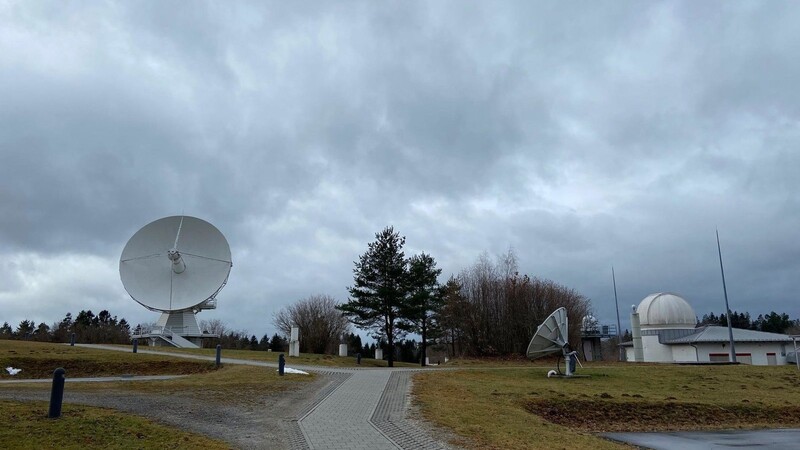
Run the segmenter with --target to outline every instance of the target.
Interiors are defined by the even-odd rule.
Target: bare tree
[[[213,319],[209,320],[201,320],[199,325],[201,330],[205,333],[216,334],[222,336],[227,330],[227,326],[219,319]]]
[[[527,346],[537,327],[551,312],[562,306],[566,307],[570,323],[578,324],[589,311],[590,301],[573,290],[549,280],[518,274],[516,254],[510,249],[507,254],[499,257],[494,264],[486,254],[482,255],[474,265],[464,270],[455,278],[449,280],[445,290],[445,306],[442,312],[442,322],[450,340],[452,353],[456,353],[456,341],[459,345],[458,352],[475,355],[524,354]],[[579,327],[573,326],[570,330],[569,341],[575,344],[579,341]]]
[[[338,302],[332,297],[328,295],[312,295],[282,309],[273,316],[273,324],[286,336],[290,335],[292,326],[300,327],[300,351],[307,353],[335,353],[338,348],[340,337],[344,334],[349,333],[349,324],[347,320],[337,308]]]

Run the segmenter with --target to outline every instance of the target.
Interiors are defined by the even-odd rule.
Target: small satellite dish
[[[580,364],[576,357],[577,352],[571,350],[568,341],[568,321],[567,312],[564,307],[561,307],[549,315],[539,327],[530,342],[526,353],[528,358],[532,360],[561,352],[564,358],[566,367],[566,376],[572,376],[574,371],[574,363],[571,361],[576,361]],[[563,375],[560,371],[557,365],[555,375],[552,370],[548,374],[548,378],[557,375]]]
[[[121,282],[132,299],[148,309],[163,313],[154,329],[141,332],[139,337],[161,338],[178,347],[196,347],[202,337],[210,337],[199,330],[195,314],[204,309],[216,309],[216,295],[226,285],[232,265],[230,248],[226,239],[218,229],[206,221],[191,216],[172,216],[156,220],[144,226],[132,236],[123,249],[119,266]]]

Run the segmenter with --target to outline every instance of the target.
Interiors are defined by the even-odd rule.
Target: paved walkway
[[[395,450],[401,448],[384,436],[370,421],[390,377],[390,371],[386,370],[357,371],[307,415],[298,421],[309,448],[325,450],[352,449]]]
[[[301,413],[290,427],[289,445],[293,449],[364,449],[375,450],[392,449],[437,450],[446,448],[407,420],[408,393],[411,373],[422,369],[394,368],[361,368],[355,369],[297,365],[286,365],[293,368],[325,374],[332,380]],[[277,368],[277,363],[230,358],[221,358],[221,363],[250,365]],[[167,356],[214,361],[214,357],[154,351],[139,348],[139,353],[156,354]],[[129,348],[99,345],[75,344],[79,346],[129,352]]]

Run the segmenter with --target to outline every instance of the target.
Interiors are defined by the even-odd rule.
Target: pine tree
[[[13,330],[9,324],[8,322],[4,322],[2,326],[1,328],[0,326],[0,339],[8,339],[12,338],[13,334]]]
[[[420,364],[425,367],[426,349],[432,327],[436,325],[438,315],[441,311],[444,301],[443,293],[438,281],[438,277],[441,273],[441,269],[437,269],[435,260],[429,255],[422,253],[411,257],[408,262],[408,274],[409,296],[401,309],[402,317],[400,327],[407,331],[418,333],[421,337],[420,348]]]
[[[258,346],[258,350],[265,351],[267,351],[270,347],[270,339],[268,335],[264,334],[259,342]]]
[[[275,333],[272,338],[270,344],[270,349],[275,352],[281,352],[286,351],[287,344],[287,340],[279,335],[278,333]]]
[[[35,327],[35,323],[27,319],[20,322],[16,331],[15,334],[18,339],[29,339],[34,331]]]
[[[395,339],[400,338],[403,332],[397,325],[400,318],[400,309],[405,301],[408,293],[406,263],[402,249],[406,239],[395,232],[392,227],[388,227],[375,235],[376,240],[368,245],[368,249],[355,264],[354,273],[354,285],[348,288],[351,297],[348,302],[338,306],[345,316],[358,327],[365,330],[371,330],[374,338],[383,337],[388,341],[388,347],[393,350]],[[394,357],[393,352],[388,352],[388,366],[393,367]]]

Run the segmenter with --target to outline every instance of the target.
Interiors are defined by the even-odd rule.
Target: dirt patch
[[[525,408],[528,412],[538,415],[551,422],[572,428],[595,432],[688,430],[768,426],[777,427],[797,426],[800,422],[800,406],[770,407],[759,406],[748,403],[722,406],[696,403],[664,402],[609,402],[586,400],[559,401],[553,400],[534,400],[526,403]]]

